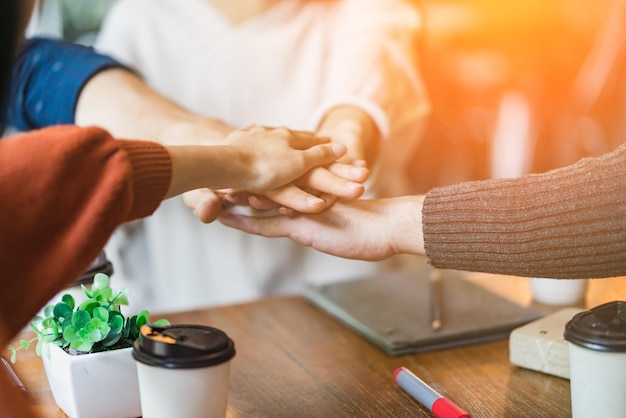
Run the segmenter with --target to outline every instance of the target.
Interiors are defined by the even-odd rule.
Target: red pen
[[[471,418],[470,414],[463,410],[451,401],[441,395],[404,367],[400,367],[395,370],[394,375],[394,381],[415,399],[430,410],[436,418]]]

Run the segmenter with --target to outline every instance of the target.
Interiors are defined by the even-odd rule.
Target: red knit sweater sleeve
[[[3,289],[0,295],[0,335],[3,343],[25,325],[41,306],[82,272],[97,255],[115,228],[124,222],[151,214],[158,206],[167,191],[171,177],[171,160],[166,149],[153,142],[115,140],[103,129],[63,126],[41,130],[0,140],[0,275]]]

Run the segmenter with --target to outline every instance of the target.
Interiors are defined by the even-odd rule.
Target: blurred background
[[[509,0],[505,2],[494,0],[427,0],[418,2],[425,18],[425,30],[420,45],[422,52],[421,69],[431,96],[433,111],[428,130],[411,166],[411,178],[417,192],[428,190],[432,186],[488,177],[511,177],[530,172],[541,172],[577,161],[581,157],[601,154],[615,148],[625,140],[625,106],[626,2],[622,0],[600,0],[592,2],[577,0]]]
[[[432,104],[432,112],[424,138],[415,152],[407,174],[415,193],[425,192],[432,187],[461,181],[497,177],[512,177],[531,172],[540,172],[575,162],[582,157],[601,154],[617,147],[626,138],[626,80],[625,73],[626,35],[626,0],[506,0],[410,0],[423,11],[424,30],[415,47],[420,49],[419,69],[426,82]],[[34,30],[86,44],[92,41],[107,10],[117,0],[43,0]]]

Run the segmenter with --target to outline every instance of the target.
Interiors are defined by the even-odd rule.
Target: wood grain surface
[[[516,367],[508,361],[508,340],[504,340],[418,354],[391,357],[299,296],[270,297],[256,302],[166,315],[173,323],[207,324],[222,329],[235,341],[237,352],[232,364],[227,417],[427,417],[433,416],[394,383],[392,376],[396,367],[405,366],[442,394],[451,399],[475,417],[567,417],[571,415],[569,381],[564,379]],[[51,396],[41,361],[32,350],[21,352],[14,368],[28,389],[31,405],[43,417],[64,417]],[[525,306],[531,304],[527,280],[522,278],[482,275],[472,275],[471,280]],[[626,278],[592,280],[588,290],[586,303],[589,307],[612,300],[626,300]],[[538,306],[547,313],[557,307]],[[21,338],[32,335],[26,330]]]

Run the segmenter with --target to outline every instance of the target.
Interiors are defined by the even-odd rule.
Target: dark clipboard
[[[438,332],[431,329],[429,278],[432,267],[425,264],[416,268],[385,273],[372,277],[318,286],[307,286],[304,295],[311,302],[393,356],[471,344],[507,338],[512,330],[526,323],[539,318],[543,315],[532,309],[523,307],[466,280],[462,271],[440,270],[442,283],[442,314],[443,326]]]

